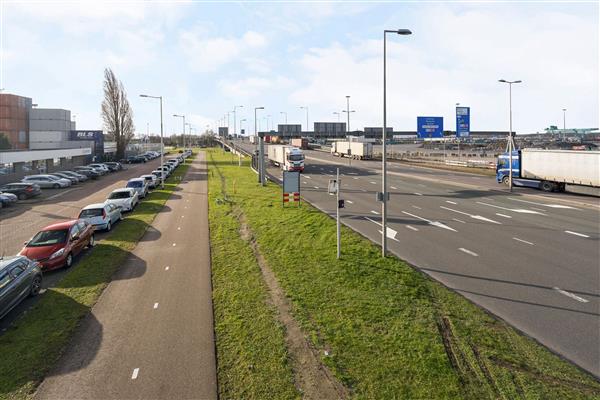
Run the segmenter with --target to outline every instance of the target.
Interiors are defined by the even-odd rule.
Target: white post
[[[336,203],[337,219],[336,223],[337,227],[337,259],[341,258],[340,257],[341,249],[341,243],[340,220],[339,196],[341,187],[341,184],[339,176],[339,168],[337,168],[336,181],[337,185],[336,194]]]

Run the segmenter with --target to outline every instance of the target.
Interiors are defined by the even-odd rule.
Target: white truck
[[[269,145],[267,148],[267,157],[271,163],[278,166],[285,171],[298,171],[302,172],[304,169],[304,160],[305,158],[302,150],[292,146],[286,145]]]
[[[331,150],[331,154],[336,156],[343,157],[349,157],[355,159],[371,159],[373,155],[373,148],[371,143],[350,141],[337,141],[332,143]]]
[[[547,191],[564,191],[566,184],[596,188],[600,187],[600,151],[549,150],[535,149],[524,149],[513,152],[512,158],[513,168],[513,183],[517,186],[525,186],[537,188]],[[507,152],[498,157],[496,178],[499,183],[508,183],[509,169],[509,156]]]

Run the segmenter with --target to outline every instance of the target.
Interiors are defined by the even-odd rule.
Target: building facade
[[[19,96],[11,94],[0,93],[0,134],[6,137],[9,143],[10,149],[17,150],[29,149],[29,131],[30,113],[32,109],[32,99],[27,97]]]

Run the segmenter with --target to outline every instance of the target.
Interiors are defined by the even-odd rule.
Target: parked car
[[[102,175],[110,173],[110,171],[108,167],[103,164],[97,163],[93,163],[95,164],[88,164],[87,166],[96,170],[99,171]]]
[[[71,171],[58,171],[62,174],[76,178],[81,182],[87,181],[89,179],[86,175],[78,173]]]
[[[149,188],[148,190],[148,185],[145,179],[143,178],[133,178],[128,181],[126,185],[127,188],[131,188],[137,191],[138,193],[139,198],[143,198],[147,195]]]
[[[156,175],[150,174],[144,174],[146,175],[142,175],[139,177],[145,179],[150,189],[151,187],[152,189],[156,187],[159,181],[159,180]]]
[[[78,218],[87,222],[93,226],[95,230],[103,230],[110,231],[113,225],[122,219],[121,207],[110,203],[98,203],[89,205],[83,208],[79,214]]]
[[[129,164],[141,163],[145,163],[147,161],[145,158],[138,156],[131,156],[126,159],[126,162]]]
[[[26,242],[24,247],[19,254],[27,257],[40,263],[42,270],[48,270],[63,267],[71,267],[74,259],[85,247],[93,247],[95,243],[94,228],[88,223],[82,220],[76,219],[47,226]]]
[[[122,211],[129,211],[133,210],[139,201],[139,196],[137,191],[131,188],[120,188],[122,189],[117,189],[110,193],[107,198],[106,203],[114,204],[121,207]]]
[[[61,178],[46,174],[42,174],[38,175],[32,175],[26,176],[20,181],[26,183],[34,183],[38,185],[42,188],[63,188],[71,186],[71,181],[67,179]]]
[[[157,177],[158,185],[161,181],[161,179],[163,179],[162,175],[165,175],[164,176],[165,181],[166,180],[168,176],[166,172],[163,173],[161,170],[154,170],[150,173],[153,175]]]
[[[75,177],[71,176],[58,172],[53,172],[49,175],[55,176],[59,178],[62,178],[67,179],[71,181],[71,184],[75,184],[79,183],[79,179]]]
[[[17,197],[14,195],[9,193],[3,194],[5,193],[0,192],[0,208],[8,207],[9,206],[16,202]]]
[[[98,179],[101,175],[99,172],[92,168],[87,167],[83,166],[77,166],[79,167],[74,167],[74,171],[77,173],[82,174],[86,176],[91,179]]]
[[[36,296],[40,291],[42,284],[42,272],[38,263],[31,260],[23,256],[0,257],[0,319],[4,316],[24,299],[29,296]]]
[[[24,183],[18,182],[16,183],[10,183],[0,187],[0,191],[4,193],[11,193],[17,196],[18,200],[23,200],[40,195],[41,193],[40,186],[36,184],[32,183]]]
[[[112,171],[119,171],[123,169],[122,164],[118,162],[105,162],[104,164]]]

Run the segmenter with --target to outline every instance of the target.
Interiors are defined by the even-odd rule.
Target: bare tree
[[[102,103],[102,117],[105,128],[114,139],[116,141],[117,149],[116,155],[118,160],[124,158],[126,147],[134,135],[133,113],[129,104],[126,93],[122,84],[116,77],[111,68],[106,68],[104,72],[104,99]]]

